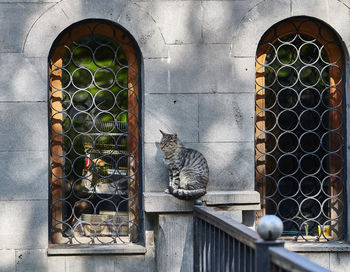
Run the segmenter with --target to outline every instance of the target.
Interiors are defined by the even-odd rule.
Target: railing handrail
[[[300,272],[331,272],[327,269],[292,251],[290,251],[282,247],[270,247],[269,250],[270,259],[270,263],[274,264],[283,269],[287,271]]]
[[[255,241],[261,240],[260,236],[256,232],[244,225],[239,223],[236,221],[226,216],[217,213],[209,208],[205,206],[199,206],[195,205],[193,210],[194,216],[199,218],[220,229],[227,233],[236,239],[254,249],[255,249]]]
[[[224,267],[226,271],[232,271],[241,270],[254,272],[279,271],[281,267],[284,271],[303,272],[330,272],[330,270],[326,269],[302,256],[284,248],[284,241],[278,240],[263,240],[257,232],[238,222],[207,207],[200,204],[195,204],[193,209],[194,223],[194,271],[220,271]],[[276,222],[265,216],[265,222],[261,221],[258,223],[261,229],[260,234],[264,237],[264,231],[268,230],[276,233]],[[275,225],[268,226],[272,221]],[[226,237],[225,241],[222,237]]]

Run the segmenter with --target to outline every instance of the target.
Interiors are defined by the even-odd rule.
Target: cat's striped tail
[[[180,189],[176,189],[172,187],[169,187],[169,192],[177,198],[187,200],[196,199],[206,194],[206,190],[205,188],[190,190]]]

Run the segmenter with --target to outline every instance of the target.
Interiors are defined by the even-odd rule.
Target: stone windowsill
[[[341,242],[326,242],[322,243],[310,242],[295,242],[287,241],[289,242],[285,242],[285,248],[292,251],[297,252],[329,252],[350,252],[350,245],[349,243]]]
[[[229,206],[231,210],[260,210],[260,196],[258,192],[254,191],[211,191],[199,199],[203,201],[204,205],[211,206]],[[162,192],[143,192],[144,200],[144,208],[145,212],[152,213],[192,212],[193,208],[194,200],[181,200],[169,194]]]
[[[132,244],[127,245],[98,245],[94,246],[72,245],[49,245],[47,250],[47,254],[52,256],[63,255],[118,255],[129,254],[137,255],[146,253],[146,247],[140,245]]]

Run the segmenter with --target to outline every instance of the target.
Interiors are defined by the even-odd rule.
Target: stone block
[[[14,251],[15,253],[15,259],[12,261],[15,265],[15,269],[11,270],[5,270],[8,271],[25,272],[29,271],[42,272],[65,272],[65,257],[48,257],[45,249],[36,249],[34,250],[18,250]],[[1,272],[1,267],[0,270]]]
[[[350,263],[350,257],[349,252],[331,252],[330,254],[329,252],[330,258],[329,262],[330,264],[329,268],[331,271],[338,272],[345,272],[349,271]]]
[[[329,254],[331,253],[297,253],[305,257],[315,263],[327,269],[330,269],[330,259]]]
[[[205,195],[200,198],[206,206],[221,207],[223,211],[250,210],[260,210],[260,196],[258,192],[254,191],[208,191]],[[144,192],[144,208],[145,212],[153,213],[192,212],[193,210],[194,200],[186,200],[188,201],[181,200],[169,194],[162,192]]]
[[[177,213],[182,212],[192,212],[193,210],[194,201],[190,200],[186,201],[178,199],[170,194],[167,194],[163,192],[144,192],[143,197],[144,195],[144,208],[145,212],[152,213],[169,213],[173,212]]]
[[[23,152],[0,152],[0,161],[2,162],[0,165],[1,180],[2,188],[0,192],[0,200],[19,200],[42,199],[48,199],[48,156],[47,152],[21,151]]]
[[[144,106],[145,108],[145,142],[159,142],[161,138],[161,134],[158,129],[160,129],[168,133],[177,133],[182,142],[194,142],[198,141],[198,96],[191,94],[146,94]]]
[[[4,272],[15,271],[15,250],[0,250],[0,272]]]
[[[47,151],[48,147],[48,125],[47,121],[48,111],[46,102],[32,102],[28,103],[0,103],[0,122],[1,126],[0,135],[0,151],[24,151],[28,150],[43,151]]]
[[[165,42],[159,27],[151,15],[148,10],[144,10],[144,8],[132,2],[128,2],[123,11],[118,19],[118,23],[127,29],[136,40],[141,50],[142,54],[144,58],[157,58],[168,57],[168,50],[165,45]],[[114,6],[114,1],[110,3]]]
[[[237,206],[244,205],[259,205],[260,203],[260,196],[258,192],[256,191],[209,191],[207,194],[200,198],[209,206],[222,205],[229,205],[227,206],[235,205],[239,205]]]
[[[165,58],[161,59],[144,59],[144,75],[145,73],[144,79],[145,93],[169,93],[169,58]]]
[[[145,93],[184,93],[184,88],[176,89],[170,87],[179,86],[182,80],[187,93],[201,93],[210,91],[206,86],[202,87],[205,89],[194,87],[191,89],[187,88],[185,83],[192,83],[187,78],[186,72],[185,74],[184,72],[185,80],[178,78],[179,82],[172,82],[175,80],[169,75],[178,76],[176,70],[179,64],[175,64],[176,60],[172,58],[165,58],[161,59],[144,59],[145,73],[144,81],[145,85]],[[220,89],[212,88],[212,93],[219,92],[254,92],[255,84],[255,58],[242,58],[238,57],[232,58],[227,57],[227,59],[223,60],[227,69],[232,69],[231,74],[229,74],[229,70],[225,71],[226,78],[220,81],[216,84],[222,88]],[[197,71],[193,71],[192,77],[201,72],[200,69]],[[220,77],[220,75],[213,74],[210,76]],[[201,83],[200,81],[196,83],[199,87]],[[185,69],[191,66],[184,65]],[[212,79],[206,78],[205,80],[210,80]]]
[[[60,33],[71,24],[74,23],[72,19],[65,15],[65,13],[63,9],[59,7],[60,3],[65,2],[62,1],[53,7],[45,12],[32,26],[25,41],[23,48],[23,52],[26,57],[40,57],[45,58],[49,55],[49,51],[53,43]],[[72,8],[74,8],[75,4],[80,1],[69,1],[73,4]],[[46,39],[42,39],[43,36]]]
[[[164,157],[163,152],[159,149],[159,144],[153,143],[149,144],[144,144],[144,158],[145,166],[143,171],[144,181],[144,188],[145,192],[163,192],[168,186],[168,171],[166,165],[164,164],[163,157]]]
[[[253,142],[245,143],[236,143],[214,143],[192,144],[188,146],[200,151],[208,161],[209,169],[210,172],[209,181],[207,188],[208,191],[214,191],[229,190],[231,191],[254,190],[254,146]]]
[[[307,1],[299,0],[291,0],[291,10],[292,16],[306,16],[304,15],[310,16],[321,19],[327,17],[328,17],[329,6],[328,5],[329,0],[311,0]]]
[[[233,92],[235,88],[232,75],[232,62],[230,58],[230,46],[227,44],[193,44],[189,45],[178,45],[170,47],[169,51],[170,59],[170,91],[173,93],[205,93],[228,92]]]
[[[183,271],[193,271],[193,222],[192,215],[174,215],[166,214],[164,215],[159,215],[159,223],[157,233],[157,256],[156,260],[157,264],[157,271],[178,272]]]
[[[237,29],[239,24],[242,19],[251,8],[258,3],[258,0],[254,0],[252,1],[203,1],[202,5],[203,9],[203,15],[202,19],[203,23],[203,38],[205,43],[231,43],[235,29]]]
[[[350,0],[341,0],[338,2],[340,2],[348,8],[350,9]]]
[[[112,272],[117,271],[119,270],[115,270],[114,264],[114,260],[115,259],[110,256],[67,256],[66,259],[66,272]]]
[[[228,217],[231,219],[232,219],[239,223],[242,223],[243,219],[242,218],[242,211],[223,210],[215,210],[218,215]]]
[[[158,25],[167,44],[199,43],[201,40],[201,3],[198,1],[153,1],[151,13]]]
[[[209,178],[209,182],[207,187],[208,191],[219,191],[224,190],[235,191],[254,190],[254,185],[255,181],[254,174],[254,141],[246,143],[241,142],[233,143],[202,143],[198,144],[194,143],[189,143],[185,144],[186,147],[193,148],[199,151],[204,155],[208,162],[210,175]],[[145,192],[163,192],[168,186],[168,172],[163,160],[163,155],[156,144],[145,144],[145,167],[146,171],[144,171],[145,183]]]
[[[153,220],[155,217],[156,216],[151,217],[153,216],[148,217],[148,215],[145,219],[144,229],[145,229],[144,233],[145,241],[145,245],[148,250],[147,251],[148,253],[151,249],[152,247],[153,251],[155,246],[154,241],[154,224]],[[151,224],[150,222],[151,220]]]
[[[154,248],[148,250],[146,255],[142,256],[117,256],[117,258],[115,258],[115,272],[127,272],[131,271],[136,272],[152,272],[157,271],[155,264],[155,257]]]
[[[101,0],[97,2],[93,0],[82,0],[70,1],[64,0],[54,7],[59,9],[53,11],[60,16],[64,16],[66,21],[69,23],[68,26],[73,22],[75,22],[86,19],[91,18],[102,18],[107,20],[111,20],[117,22],[121,15],[126,5],[126,1],[115,1]],[[53,12],[49,11],[43,16],[46,16]],[[57,11],[62,10],[63,14]],[[48,17],[45,19],[49,19]],[[49,21],[52,22],[52,20]]]
[[[47,250],[47,254],[50,256],[78,255],[109,255],[113,254],[118,255],[143,254],[145,254],[147,250],[144,246],[135,244],[129,245],[120,244],[116,245],[111,244],[103,245],[92,245],[67,247],[66,245],[54,244],[50,244]]]
[[[48,239],[48,200],[32,200],[28,201],[0,201],[0,218],[1,222],[0,227],[0,244],[2,248],[11,249],[41,249],[47,247]]]
[[[232,66],[233,64],[232,71],[233,82],[232,91],[235,92],[243,92],[254,93],[255,91],[255,75],[256,77],[255,68],[255,58],[253,57],[248,58],[242,57],[234,57],[230,60],[232,60]]]
[[[40,249],[36,250],[16,250],[16,272],[25,272],[29,271],[42,272],[54,272],[65,271],[65,257],[52,257],[48,258],[45,249]]]
[[[151,14],[152,1],[144,0],[140,0],[142,1],[133,1],[133,3],[137,3],[137,6],[143,9],[146,13]]]
[[[274,24],[286,18],[290,17],[290,3],[283,0],[271,0],[267,1],[262,1],[255,6],[247,12],[245,16],[242,20],[237,28],[234,32],[234,36],[231,44],[232,46],[231,56],[244,56],[255,57],[256,53],[257,46],[262,36],[267,30],[270,27]]]
[[[151,15],[141,7],[134,3],[121,0],[117,1],[101,0],[102,1],[88,0],[79,0],[75,1],[61,1],[42,15],[35,23],[28,34],[26,42],[23,49],[25,56],[34,57],[47,57],[52,44],[57,36],[65,29],[73,23],[89,18],[102,18],[113,21],[118,23],[130,32],[137,42],[141,50],[143,57],[150,58],[167,57],[168,55],[164,40],[161,35],[160,31]]]
[[[2,72],[2,76],[0,79],[0,101],[47,101],[47,71],[48,67],[46,58],[26,58],[21,54],[2,53],[0,56],[0,69]]]
[[[199,95],[199,142],[222,142],[245,141],[254,141],[254,108],[255,102],[253,93],[239,93],[235,94],[217,94]]]
[[[65,272],[66,270],[66,257],[62,256],[45,256],[47,257],[48,261],[48,272]],[[46,251],[45,254],[46,255]]]
[[[328,1],[328,9],[327,13],[328,15],[328,20],[322,19],[326,16],[320,17],[320,18],[330,25],[335,31],[348,49],[347,51],[349,51],[350,41],[350,33],[347,26],[348,25],[350,24],[350,8],[349,1],[342,3],[338,1]],[[345,56],[347,54],[346,49],[347,48],[344,48],[345,52]]]
[[[55,3],[38,3],[34,4],[28,3],[19,3],[15,4],[3,3],[0,10],[0,20],[7,23],[2,23],[0,26],[0,52],[19,53],[22,51],[23,45],[27,34],[33,24],[44,11]],[[39,41],[43,41],[42,37],[40,37]]]
[[[349,9],[350,9],[350,0],[340,0],[340,2],[344,5]]]
[[[312,0],[307,2],[300,0],[291,0],[292,7],[291,5],[292,16],[296,16],[300,15],[314,17],[318,19],[323,21],[331,26],[339,36],[341,40],[343,40],[347,47],[350,43],[350,34],[346,25],[350,24],[350,20],[349,1],[340,1],[318,0]]]

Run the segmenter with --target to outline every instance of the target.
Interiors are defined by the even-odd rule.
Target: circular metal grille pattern
[[[303,18],[297,18],[276,24],[263,37],[258,48],[256,62],[256,186],[262,197],[262,210],[259,215],[274,214],[280,217],[284,224],[284,236],[296,240],[309,240],[324,241],[338,239],[343,239],[344,214],[343,209],[344,143],[344,135],[343,112],[344,106],[343,77],[343,60],[342,51],[337,38],[325,25],[320,22]]]
[[[137,241],[139,225],[138,212],[138,190],[140,162],[139,144],[139,80],[138,71],[139,63],[134,44],[125,31],[113,24],[100,20],[91,20],[73,25],[60,36],[51,50],[49,60],[49,96],[50,130],[51,214],[51,232],[53,243],[83,244],[128,243]]]

